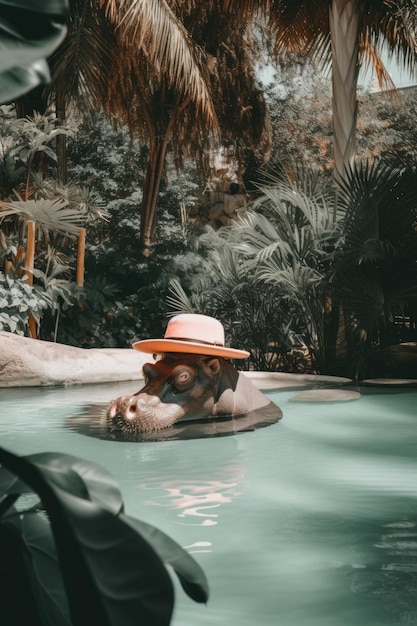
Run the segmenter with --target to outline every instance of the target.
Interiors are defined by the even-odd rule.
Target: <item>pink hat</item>
[[[224,329],[222,324],[214,318],[208,316],[196,314],[181,314],[170,319],[163,339],[150,339],[133,342],[133,348],[142,352],[153,354],[160,354],[169,352],[199,354],[241,359],[246,358],[250,355],[249,351],[230,348],[224,346]]]

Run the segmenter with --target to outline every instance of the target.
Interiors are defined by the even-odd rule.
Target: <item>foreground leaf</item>
[[[124,506],[119,484],[109,472],[95,463],[67,454],[51,452],[30,455],[25,458],[30,462],[35,463],[54,484],[72,495],[92,501],[117,515],[123,510]]]
[[[49,69],[45,60],[58,46],[66,35],[67,4],[66,0],[19,0],[18,2],[11,0],[6,1],[0,0],[0,45],[1,49],[0,68],[0,86],[1,102],[5,103],[17,98],[39,85],[49,82],[50,78]]]
[[[158,554],[162,560],[172,566],[179,579],[184,590],[190,598],[197,602],[203,603],[207,602],[209,595],[208,581],[203,570],[191,555],[175,541],[170,537],[158,529],[151,525],[126,515],[122,515],[122,519],[127,523],[134,528],[145,538]]]
[[[9,471],[13,471],[39,495],[49,517],[68,597],[71,616],[74,626],[90,626],[95,623],[104,626],[129,626],[135,624],[146,626],[168,626],[171,620],[174,598],[172,582],[161,560],[151,546],[123,520],[90,501],[73,495],[64,490],[62,478],[52,478],[51,470],[0,448],[0,461]]]

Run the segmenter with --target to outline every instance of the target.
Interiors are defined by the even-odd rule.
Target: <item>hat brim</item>
[[[136,350],[151,354],[160,354],[172,352],[179,353],[198,354],[212,356],[219,356],[225,358],[245,359],[251,354],[248,351],[225,347],[178,340],[162,339],[149,339],[135,342],[131,346]]]

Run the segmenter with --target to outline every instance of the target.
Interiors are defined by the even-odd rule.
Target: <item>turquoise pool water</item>
[[[173,626],[383,626],[417,625],[417,391],[405,390],[387,393],[382,390],[364,390],[361,399],[352,402],[308,404],[288,402],[296,391],[268,391],[268,396],[281,407],[285,415],[280,422],[254,431],[226,437],[179,441],[134,443],[110,441],[83,435],[67,428],[68,421],[83,411],[87,403],[106,403],[119,394],[135,391],[135,383],[44,389],[34,388],[0,389],[0,444],[18,454],[52,450],[63,451],[100,463],[113,473],[121,484],[128,513],[158,526],[190,551],[206,571],[212,592],[207,607],[193,603],[178,586]]]

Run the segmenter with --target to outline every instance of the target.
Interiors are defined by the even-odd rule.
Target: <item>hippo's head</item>
[[[113,431],[122,431],[130,434],[157,431],[172,426],[175,422],[187,420],[198,420],[210,417],[245,415],[249,410],[268,404],[268,400],[252,385],[251,381],[247,379],[239,384],[240,376],[230,362],[220,357],[192,354],[167,353],[158,362],[143,365],[144,387],[134,395],[124,396],[115,399],[107,409],[106,419],[108,430]]]

